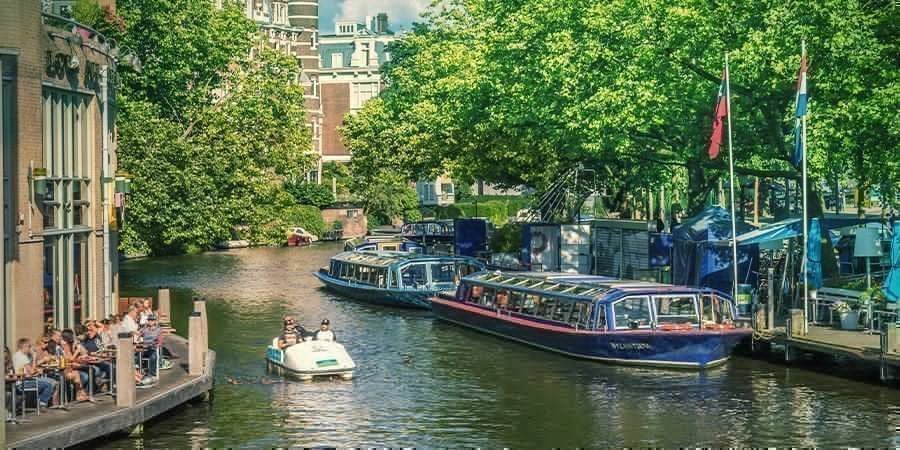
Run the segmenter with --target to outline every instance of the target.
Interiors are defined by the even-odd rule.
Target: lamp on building
[[[863,227],[857,229],[855,233],[854,254],[855,257],[862,257],[866,258],[867,289],[871,289],[871,272],[870,257],[881,257],[882,253],[881,244],[878,235],[878,230],[873,228],[867,228]]]

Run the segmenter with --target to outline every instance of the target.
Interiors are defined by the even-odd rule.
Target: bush
[[[327,206],[334,203],[334,197],[331,188],[327,186],[314,183],[302,183],[285,183],[284,189],[294,197],[298,204],[305,205],[311,205],[320,208]]]
[[[511,253],[518,254],[521,248],[523,227],[522,224],[514,223],[509,223],[501,227],[496,228],[493,233],[490,240],[490,247],[493,252],[502,253]]]

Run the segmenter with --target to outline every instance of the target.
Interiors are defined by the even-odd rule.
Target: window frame
[[[698,326],[701,322],[701,314],[698,305],[697,296],[694,294],[671,294],[667,295],[651,295],[654,312],[654,324],[657,326],[663,324],[683,324],[687,323]],[[667,298],[670,299],[679,299],[690,298],[694,307],[694,317],[692,322],[662,322],[660,318],[667,317],[687,317],[687,316],[679,314],[678,315],[668,314],[664,316],[660,314],[657,301]]]
[[[647,309],[650,316],[647,325],[641,325],[636,329],[652,329],[655,322],[655,315],[653,309],[652,300],[650,295],[631,295],[618,299],[611,304],[613,315],[613,324],[615,330],[629,330],[633,328],[627,325],[619,327],[618,322],[617,305],[628,300],[643,299],[647,301]]]

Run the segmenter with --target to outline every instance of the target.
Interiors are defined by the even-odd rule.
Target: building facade
[[[115,93],[113,88],[116,75],[115,50],[101,34],[54,14],[48,3],[31,0],[6,0],[0,11],[0,145],[2,152],[4,218],[2,222],[4,242],[2,248],[4,267],[2,272],[3,328],[6,343],[20,337],[37,338],[45,323],[59,328],[72,327],[86,319],[103,317],[113,313],[118,296],[117,257],[117,221],[122,198],[115,191]]]
[[[367,17],[363,23],[355,21],[336,21],[334,34],[321,35],[319,45],[320,58],[319,81],[321,86],[323,121],[321,145],[323,162],[335,161],[346,162],[351,158],[350,152],[341,142],[339,129],[346,114],[360,110],[365,102],[377,96],[383,87],[380,66],[390,60],[389,44],[397,38],[390,30],[388,16],[383,13],[373,17]]]
[[[305,99],[312,141],[312,151],[321,156],[322,152],[321,138],[323,123],[323,115],[319,77],[319,35],[318,0],[236,0],[243,6],[246,17],[254,21],[259,27],[270,47],[296,58],[303,69],[299,82],[305,89]],[[309,181],[319,181],[321,169],[321,162],[319,167],[308,175]],[[226,0],[215,0],[217,6],[221,7]]]

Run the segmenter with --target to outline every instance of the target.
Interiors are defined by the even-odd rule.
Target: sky
[[[393,31],[409,28],[410,24],[418,18],[420,13],[430,4],[432,0],[319,0],[320,8],[320,29],[324,32],[333,32],[335,19],[355,19],[362,20],[368,15],[373,16],[381,12],[387,12]]]

